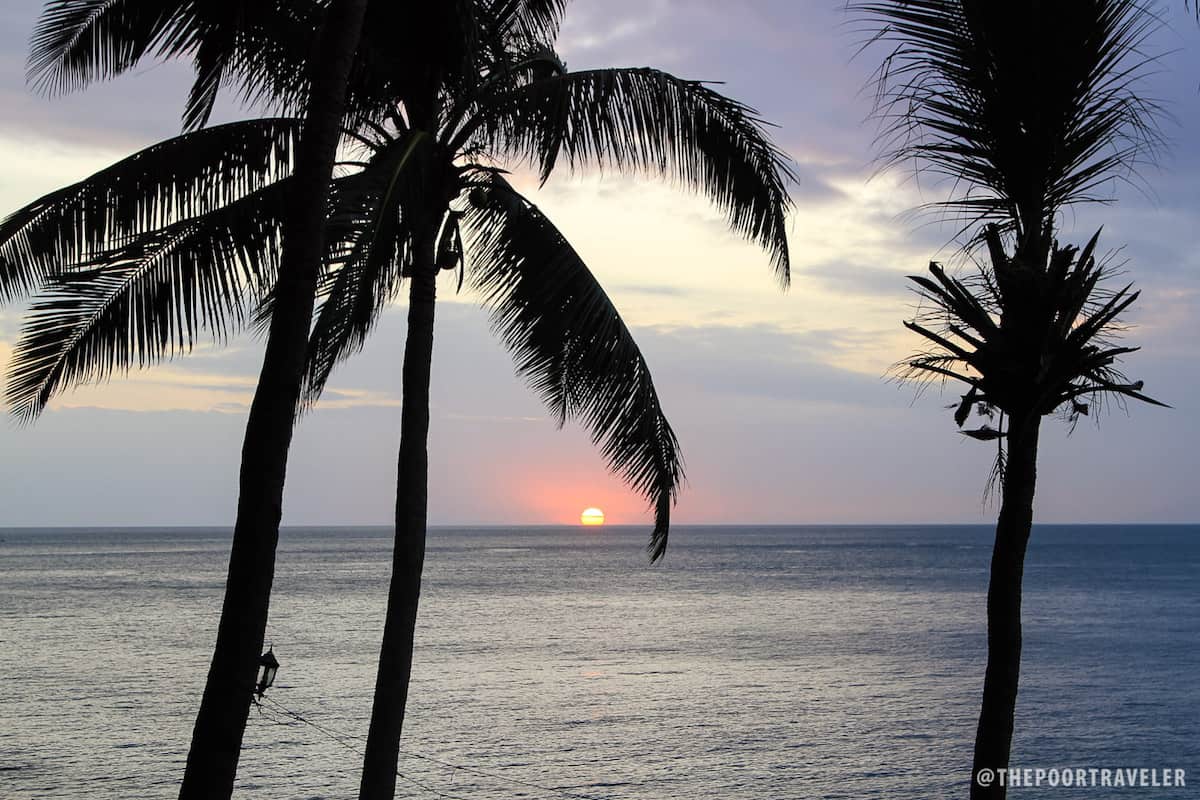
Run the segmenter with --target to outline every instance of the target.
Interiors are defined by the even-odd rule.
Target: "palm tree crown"
[[[1113,365],[1135,349],[1113,346],[1120,315],[1138,298],[1132,287],[1106,292],[1104,261],[1095,259],[1098,234],[1081,250],[1056,244],[1057,215],[1072,204],[1107,200],[1101,189],[1114,180],[1130,180],[1161,143],[1156,127],[1157,107],[1136,92],[1148,62],[1143,46],[1156,21],[1137,0],[1066,0],[1050,3],[1033,0],[1001,4],[972,0],[899,0],[891,3],[858,3],[855,8],[893,48],[878,72],[878,110],[884,124],[881,142],[886,163],[912,162],[920,170],[952,179],[955,194],[935,206],[957,218],[969,235],[968,250],[984,245],[986,262],[975,278],[954,277],[934,263],[929,276],[912,278],[927,305],[917,321],[905,324],[933,346],[904,363],[903,376],[953,379],[968,385],[955,416],[961,426],[973,407],[1043,416],[1065,405],[1075,415],[1087,407],[1077,398],[1110,393],[1143,400],[1140,383],[1126,381]],[[974,433],[992,438],[985,428]]]
[[[998,227],[990,224],[984,231],[989,250],[988,268],[969,278],[950,276],[938,263],[930,263],[930,277],[911,276],[922,299],[928,303],[918,319],[904,324],[933,346],[904,363],[901,375],[918,380],[953,379],[969,387],[955,410],[955,421],[961,428],[974,410],[990,421],[995,410],[1011,418],[1017,414],[1043,416],[1063,409],[1072,423],[1090,411],[1084,397],[1100,403],[1107,394],[1163,405],[1141,393],[1144,384],[1127,380],[1116,365],[1119,358],[1139,348],[1116,346],[1120,316],[1139,297],[1129,284],[1116,291],[1105,291],[1101,284],[1110,274],[1095,254],[1099,232],[1082,249],[1053,243],[1045,271],[1033,271],[1005,253]],[[989,425],[963,432],[980,440],[1002,439],[1003,430]]]

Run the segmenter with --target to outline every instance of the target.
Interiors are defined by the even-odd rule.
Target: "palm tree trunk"
[[[360,800],[393,800],[399,751],[411,671],[414,638],[425,551],[427,512],[429,402],[436,292],[435,242],[432,235],[422,244],[417,264],[410,279],[408,326],[402,378],[402,416],[398,467],[393,566],[376,685],[360,788]]]
[[[1008,768],[1018,687],[1021,651],[1021,600],[1024,558],[1032,527],[1040,415],[1015,415],[1009,430],[1008,462],[1003,484],[1003,494],[992,559],[987,604],[988,634],[988,656],[982,705],[976,736],[970,796],[971,800],[1004,800],[1007,786],[1001,784],[998,770]],[[978,781],[981,771],[990,771],[991,781]]]
[[[281,513],[284,481],[314,303],[315,287],[324,250],[325,205],[344,114],[346,86],[360,35],[367,0],[339,0],[331,6],[322,29],[318,63],[314,63],[312,88],[294,173],[294,192],[284,220],[280,275],[276,286],[277,304],[271,322],[262,369],[249,414],[242,452],[238,507],[224,601],[212,661],[194,730],[180,793],[181,800],[214,800],[231,796],[265,632]]]

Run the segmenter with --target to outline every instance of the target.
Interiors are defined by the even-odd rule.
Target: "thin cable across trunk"
[[[1040,416],[1026,415],[1026,420],[1015,419],[1009,431],[1008,462],[1002,489],[1003,494],[992,558],[987,603],[988,637],[988,655],[982,704],[975,743],[970,800],[1005,800],[1007,787],[1002,783],[999,770],[1008,768],[1018,687],[1022,643],[1021,606],[1024,559],[1032,528]]]
[[[437,270],[431,236],[421,249],[421,256],[410,280],[408,327],[403,368],[403,388],[393,563],[382,645],[360,789],[360,800],[393,800],[400,743],[411,674],[414,639],[426,543],[430,377],[433,345]]]
[[[344,114],[346,86],[360,36],[367,0],[339,0],[331,6],[322,30],[319,61],[314,65],[312,90],[294,171],[294,186],[282,233],[282,254],[276,297],[262,369],[249,414],[242,452],[238,507],[225,594],[213,657],[195,726],[179,797],[183,800],[222,800],[232,793],[269,610],[287,460],[297,408],[320,263],[323,257],[325,205]]]

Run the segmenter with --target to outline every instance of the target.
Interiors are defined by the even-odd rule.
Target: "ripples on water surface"
[[[644,530],[440,529],[431,535],[404,747],[424,755],[608,800],[963,797],[984,665],[984,596],[991,531],[983,528],[680,528],[665,563],[651,568],[643,555]],[[0,795],[6,798],[85,797],[90,799],[174,797],[214,635],[228,551],[228,533],[213,530],[21,531],[0,531]],[[1027,565],[1025,659],[1014,762],[1030,766],[1168,766],[1188,769],[1187,790],[1024,790],[1020,797],[1200,796],[1200,588],[1200,529],[1193,527],[1039,527]],[[283,667],[270,697],[333,730],[365,734],[390,560],[389,532],[370,529],[292,529],[282,535],[269,634]],[[359,756],[308,726],[284,726],[253,710],[238,778],[241,797],[348,798],[356,796]],[[406,756],[400,769],[415,780],[465,799],[554,796]],[[402,780],[398,796],[435,796]]]

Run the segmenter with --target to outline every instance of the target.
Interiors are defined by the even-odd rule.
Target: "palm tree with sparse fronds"
[[[980,255],[976,274],[956,276],[932,262],[928,277],[912,276],[922,303],[916,319],[904,324],[924,339],[928,349],[900,364],[899,375],[919,381],[955,382],[966,387],[953,417],[961,429],[975,413],[983,423],[962,433],[999,446],[995,470],[1000,502],[987,599],[988,659],[974,754],[970,797],[1003,799],[1007,789],[1000,775],[1009,763],[1021,652],[1021,590],[1025,552],[1032,530],[1039,434],[1042,417],[1060,412],[1073,424],[1107,397],[1157,403],[1119,372],[1119,359],[1137,349],[1118,345],[1120,318],[1139,296],[1131,287],[1106,288],[1112,270],[1096,254],[1099,232],[1080,249],[1057,241],[1058,215],[1071,204],[1103,200],[1107,182],[1132,178],[1134,168],[1157,147],[1156,108],[1136,92],[1148,58],[1141,47],[1157,20],[1139,0],[1018,0],[1001,4],[984,0],[897,0],[852,5],[891,50],[878,74],[878,110],[884,122],[884,159],[889,163],[914,162],[920,170],[950,178],[955,194],[937,207],[962,221],[967,253]]]
[[[409,674],[425,541],[429,377],[437,273],[450,268],[480,293],[498,332],[517,358],[518,369],[563,421],[575,417],[588,426],[610,465],[649,500],[656,515],[650,555],[658,559],[666,546],[670,512],[682,475],[677,442],[662,411],[645,361],[617,311],[565,237],[505,179],[500,163],[527,164],[545,181],[557,166],[597,165],[667,176],[714,199],[736,232],[768,249],[779,278],[786,283],[789,263],[785,230],[788,169],[752,111],[703,85],[647,68],[568,72],[551,49],[552,31],[514,23],[500,36],[507,45],[468,82],[430,82],[433,92],[400,103],[351,132],[361,151],[333,182],[326,221],[327,247],[304,373],[306,400],[315,401],[336,362],[358,349],[406,277],[409,299],[393,578],[362,791],[364,796],[391,796]],[[277,271],[279,207],[291,177],[262,174],[235,186],[226,202],[188,207],[182,218],[145,221],[145,211],[180,185],[210,176],[195,164],[197,176],[121,184],[129,194],[112,215],[142,222],[76,250],[32,311],[17,357],[9,401],[34,413],[60,388],[187,349],[201,326],[220,332],[241,325],[252,311],[269,320],[279,299],[270,289]],[[52,198],[34,226],[37,252],[46,257],[75,240],[72,200]],[[227,130],[249,131],[259,154],[271,154],[286,174],[287,162],[263,125],[287,129],[287,120],[236,123]],[[103,173],[73,188],[71,196],[101,194],[113,189]],[[184,145],[177,140],[134,158],[152,158]]]

